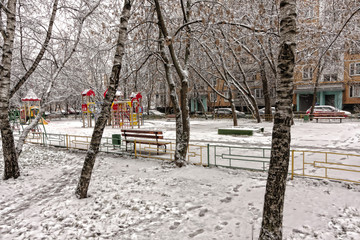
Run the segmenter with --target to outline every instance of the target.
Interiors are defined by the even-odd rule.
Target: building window
[[[255,89],[255,97],[258,98],[263,98],[263,89]]]
[[[210,101],[212,102],[216,102],[217,98],[217,94],[215,93],[211,93],[210,96]]]
[[[350,76],[360,75],[360,62],[358,63],[350,63],[350,67],[349,72]]]
[[[350,44],[350,54],[359,54],[360,52],[360,40],[355,40],[357,41],[352,41]]]
[[[225,95],[224,102],[229,102],[228,98],[229,100],[229,92],[227,91],[225,92],[224,93],[224,97]]]
[[[313,77],[313,68],[311,67],[304,67],[303,70],[303,80],[309,80],[310,78],[310,81]]]
[[[356,86],[350,86],[350,97],[360,97],[360,85]]]
[[[336,74],[324,74],[323,77],[323,81],[326,82],[333,82],[338,80],[337,76],[338,78],[338,75]]]
[[[313,7],[309,7],[309,8],[305,10],[304,18],[313,18],[314,16],[314,8]]]
[[[160,98],[160,104],[163,106],[167,105],[166,104],[166,96],[165,95],[161,95]]]
[[[215,87],[217,84],[217,79],[216,78],[212,78],[211,81],[212,86]]]
[[[256,73],[254,74],[252,74],[251,79],[251,81],[256,81],[257,80],[257,76]]]

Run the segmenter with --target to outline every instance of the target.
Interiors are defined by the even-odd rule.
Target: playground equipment
[[[41,99],[37,97],[35,93],[30,89],[25,97],[21,99],[22,103],[23,103],[21,108],[20,111],[20,123],[23,124],[29,124],[31,119],[35,118],[38,113],[39,113],[40,107],[40,103]]]
[[[82,97],[81,96],[82,108],[82,117],[83,127],[92,127],[92,120],[94,116],[95,118],[95,108],[96,110],[94,99],[95,95],[94,91],[90,89],[86,89],[81,93]]]
[[[17,109],[13,109],[9,111],[9,119],[11,128],[13,131],[17,131],[20,132],[20,128],[22,128],[22,125],[20,123],[20,111]]]
[[[12,123],[13,130],[20,130],[20,125],[26,125],[30,124],[32,119],[36,118],[40,111],[40,103],[41,99],[36,96],[36,95],[31,88],[23,99],[21,99],[22,103],[23,103],[19,113],[15,110],[9,115],[10,119],[13,124]],[[37,122],[39,123],[43,126],[43,130],[42,131],[38,124],[32,129],[32,133],[37,132],[38,133],[44,131],[46,135],[45,125],[49,124],[48,123],[43,117]]]
[[[142,107],[141,103],[142,97],[140,93],[132,93],[131,98],[127,100],[118,100],[122,98],[122,91],[117,91],[113,102],[111,108],[111,113],[109,121],[113,128],[132,128],[135,126],[141,127],[139,126],[143,124],[142,111]],[[93,98],[95,97],[94,91],[90,89],[86,89],[81,93],[82,97],[82,115],[83,127],[93,127],[93,118],[96,122],[96,109],[101,109],[100,103],[96,103]],[[104,97],[106,96],[107,90],[104,93]]]
[[[143,111],[142,104],[142,97],[140,93],[134,94],[136,93],[131,93],[131,99],[125,100],[118,100],[117,98],[121,97],[121,95],[118,91],[111,108],[111,124],[113,128],[134,128],[134,126],[138,126],[139,129],[143,123],[143,119],[142,115]]]
[[[35,93],[30,89],[25,97],[21,99],[21,100],[23,104],[20,110],[20,123],[23,124],[28,124],[32,121],[30,120],[36,118],[40,110],[40,103],[41,99],[37,97]],[[49,123],[43,118],[42,118],[38,121],[41,123],[46,125]]]

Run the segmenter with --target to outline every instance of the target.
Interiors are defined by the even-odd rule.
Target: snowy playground
[[[2,217],[0,221],[0,239],[251,239],[257,239],[260,227],[266,179],[266,173],[239,169],[218,168],[189,165],[180,169],[171,167],[167,161],[107,153],[99,153],[89,190],[89,199],[77,200],[74,193],[85,155],[84,151],[27,144],[19,160],[22,174],[18,180],[0,181],[0,213]],[[295,176],[293,181],[289,179],[285,199],[284,222],[284,239],[360,239],[360,186],[351,182],[337,181]],[[360,133],[359,122],[346,121],[342,123],[315,123],[296,120],[292,130],[291,148],[302,151],[351,154],[341,160],[346,162],[354,156],[360,154],[359,145]],[[218,128],[231,128],[232,120],[213,120],[191,119],[191,144],[204,146],[213,145],[252,148],[270,148],[272,123],[257,123],[248,119],[239,119],[239,127],[263,127],[265,132],[258,132],[251,136],[218,135]],[[54,121],[45,126],[48,134],[62,134],[84,136],[91,136],[93,128],[82,128],[80,120]],[[161,120],[145,120],[142,129],[162,129],[165,139],[175,141],[175,121]],[[107,126],[103,136],[111,138],[113,134],[120,134],[120,129]],[[360,172],[353,178],[360,182]],[[349,171],[342,171],[342,175],[349,175]],[[0,165],[2,170],[3,162],[1,158]]]

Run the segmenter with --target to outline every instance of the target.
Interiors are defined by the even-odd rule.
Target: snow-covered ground
[[[261,222],[262,210],[266,179],[266,173],[216,168],[206,168],[198,166],[188,166],[180,169],[174,168],[167,163],[155,160],[137,159],[102,153],[98,155],[89,191],[89,198],[80,200],[75,197],[74,193],[84,158],[84,152],[53,148],[48,148],[27,144],[20,158],[22,176],[16,180],[0,181],[0,239],[180,239],[257,239]],[[288,181],[284,215],[284,239],[360,239],[360,185],[302,178],[296,178]],[[292,147],[307,149],[316,149],[359,153],[360,122],[330,123],[304,123],[298,120],[292,129]],[[219,127],[231,127],[231,120],[192,120],[191,125],[191,140],[195,142],[209,142],[255,146],[270,146],[272,123],[257,124],[250,120],[242,119],[238,125],[248,127],[264,127],[266,132],[252,136],[225,136],[216,134]],[[47,132],[85,135],[91,135],[92,129],[84,129],[78,120],[70,121],[52,121],[47,127]],[[145,122],[145,128],[163,130],[166,138],[173,139],[175,135],[175,122],[154,120]],[[107,127],[103,136],[109,136],[121,130]],[[3,170],[3,161],[0,155],[1,175]]]
[[[337,120],[330,123],[325,121],[320,123],[312,122],[305,122],[296,119],[295,124],[292,128],[292,140],[291,145],[292,147],[308,149],[341,149],[348,151],[349,149],[360,152],[359,146],[360,132],[360,121],[348,121],[341,123]],[[217,133],[218,128],[225,128],[232,127],[232,121],[229,119],[215,120],[195,119],[191,121],[191,135],[190,140],[193,142],[212,142],[219,143],[264,146],[270,147],[271,141],[272,123],[266,122],[258,124],[254,120],[244,119],[239,119],[239,127],[264,127],[264,134],[256,134],[256,137],[219,135]],[[46,131],[50,133],[56,133],[80,135],[84,135],[91,136],[92,132],[92,128],[82,128],[81,120],[70,120],[68,121],[53,121],[46,127]],[[144,125],[140,128],[149,129],[158,129],[164,131],[164,135],[166,139],[175,139],[175,122],[164,120],[146,120]],[[110,137],[114,133],[120,133],[120,129],[107,126],[103,136]]]

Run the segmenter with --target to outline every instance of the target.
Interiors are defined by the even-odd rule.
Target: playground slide
[[[39,121],[39,123],[43,124],[44,125],[48,125],[48,121],[47,121],[43,118],[42,117]]]

